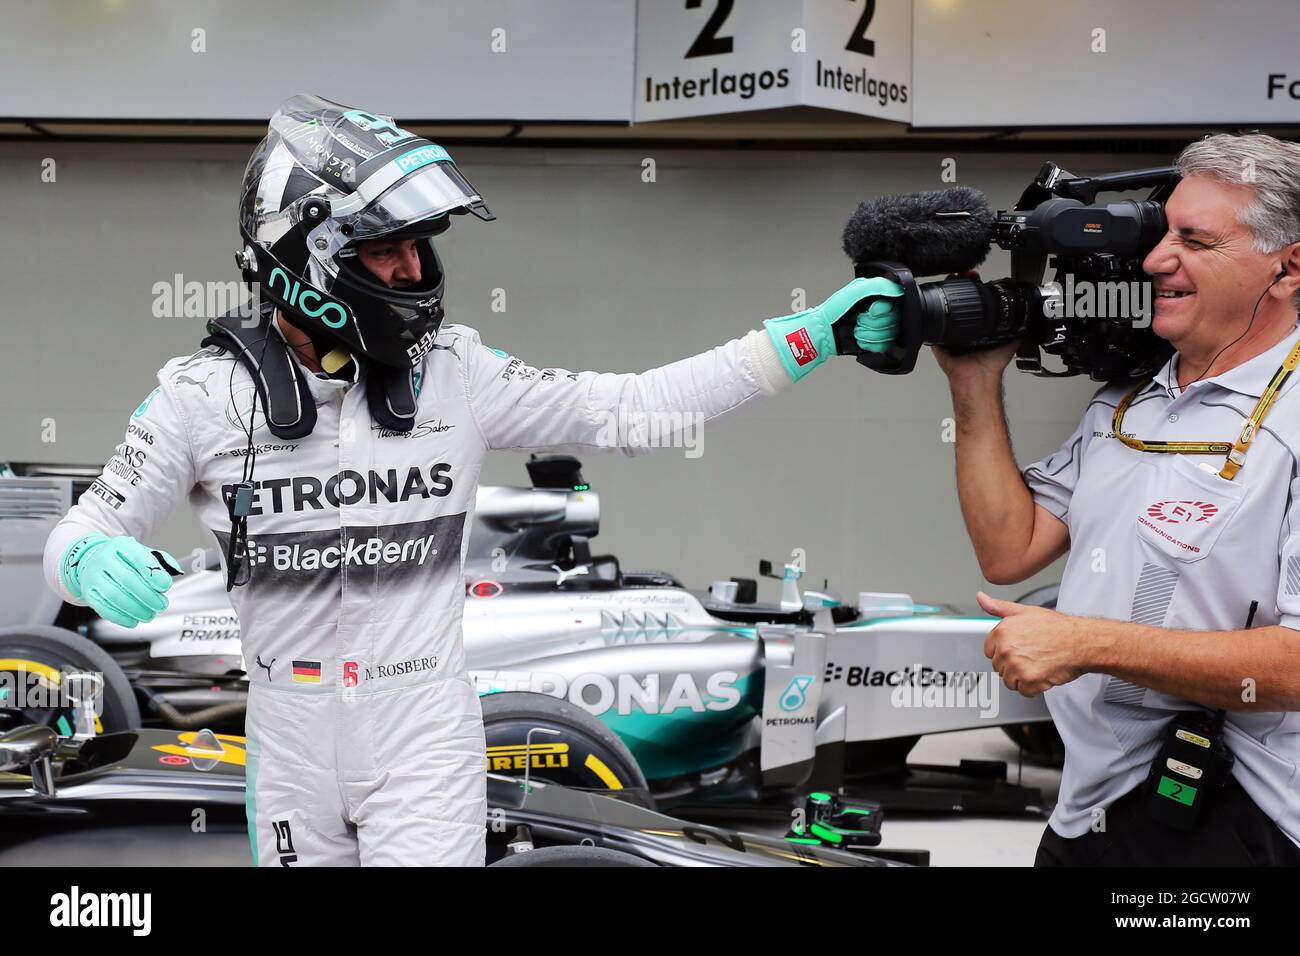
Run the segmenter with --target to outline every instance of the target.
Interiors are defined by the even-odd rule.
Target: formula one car
[[[145,729],[82,737],[59,737],[51,727],[27,724],[4,730],[18,712],[8,709],[0,726],[0,865],[86,865],[102,859],[116,865],[248,865],[245,813],[244,740],[238,736]],[[618,798],[620,794],[573,790],[556,784],[492,774],[488,780],[488,863],[501,866],[879,866],[926,865],[929,855],[923,851],[871,851],[837,848],[834,829],[822,830],[826,839],[778,838],[689,823]],[[288,852],[279,861],[287,866],[309,863]],[[95,847],[113,846],[113,854],[96,854]]]
[[[528,464],[532,486],[480,488],[466,568],[465,647],[470,667],[483,697],[491,770],[511,775],[530,771],[553,782],[582,787],[620,787],[650,793],[658,806],[741,806],[777,793],[789,799],[801,788],[861,790],[889,808],[1015,812],[1040,808],[1039,792],[1007,785],[1005,763],[964,761],[959,768],[909,767],[905,758],[921,734],[1001,725],[1032,755],[1051,757],[1056,738],[1044,705],[1005,690],[982,654],[983,639],[995,620],[916,603],[907,595],[863,592],[849,605],[825,590],[799,592],[800,566],[791,562],[777,575],[765,561],[759,573],[780,580],[780,601],[759,603],[757,579],[733,578],[696,593],[665,571],[624,571],[613,555],[593,555],[590,541],[599,531],[599,496],[583,481],[578,461],[567,456],[534,457]],[[241,732],[247,687],[236,619],[214,553],[172,585],[169,610],[147,625],[127,630],[60,602],[41,582],[39,566],[45,535],[99,469],[14,465],[0,481],[0,505],[10,518],[0,539],[0,574],[8,575],[0,618],[16,625],[0,631],[0,679],[23,668],[51,691],[67,671],[103,674],[102,731],[143,726]],[[32,707],[27,717],[69,733],[67,707]],[[526,748],[523,733],[549,727],[549,739]]]

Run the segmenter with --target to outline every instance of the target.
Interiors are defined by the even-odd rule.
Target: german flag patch
[[[320,684],[321,678],[321,665],[319,661],[294,660],[292,664],[292,682]]]

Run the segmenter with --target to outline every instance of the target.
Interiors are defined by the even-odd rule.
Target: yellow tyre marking
[[[33,661],[18,659],[0,659],[0,671],[12,671],[23,670],[41,675],[48,681],[57,686],[61,681],[61,673],[52,666]]]
[[[602,782],[606,784],[607,788],[613,790],[623,790],[623,784],[607,765],[592,754],[588,754],[584,765],[598,776]]]

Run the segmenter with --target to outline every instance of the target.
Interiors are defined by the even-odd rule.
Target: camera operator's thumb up
[[[882,352],[895,341],[899,323],[899,304],[904,290],[888,278],[855,278],[818,306],[793,315],[766,320],[764,325],[788,374],[797,381],[832,355],[855,355],[865,351]]]

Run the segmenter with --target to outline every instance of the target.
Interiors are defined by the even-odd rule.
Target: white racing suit
[[[466,673],[461,632],[464,589],[462,566],[483,456],[488,450],[626,446],[626,435],[610,424],[648,414],[717,417],[789,382],[765,332],[759,330],[699,355],[636,375],[536,369],[482,344],[476,330],[447,324],[426,357],[418,384],[416,425],[406,434],[373,425],[363,387],[306,373],[319,415],[313,433],[301,440],[279,440],[267,429],[258,403],[254,430],[256,499],[247,527],[251,581],[230,593],[240,624],[250,688],[247,724],[248,823],[254,858],[259,865],[483,865],[485,849],[485,744],[477,691]],[[221,490],[241,479],[254,392],[250,374],[228,352],[212,347],[165,364],[156,390],[135,410],[115,457],[49,537],[44,560],[48,582],[71,601],[59,575],[60,558],[71,542],[88,532],[131,536],[146,543],[184,495],[223,547],[231,525]]]

